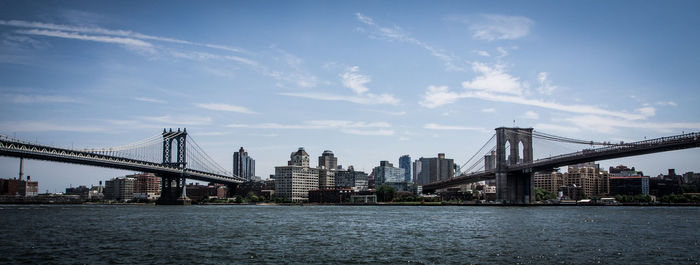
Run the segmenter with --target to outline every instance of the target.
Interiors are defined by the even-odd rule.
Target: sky
[[[256,161],[256,174],[266,178],[289,160],[289,154],[304,146],[315,165],[323,150],[333,150],[340,164],[369,172],[383,159],[398,164],[398,158],[406,153],[415,159],[444,153],[458,164],[466,162],[500,126],[532,127],[537,131],[579,139],[602,141],[631,141],[700,131],[699,105],[700,63],[700,1],[252,1],[0,1],[0,134],[62,147],[89,148],[121,146],[162,132],[163,128],[184,128],[223,168],[232,168],[232,155],[242,145]],[[88,185],[132,172],[40,161],[25,161],[25,174],[39,181],[40,191],[60,192],[67,186]],[[654,177],[672,167],[678,172],[700,171],[700,148],[598,162],[605,168],[624,163]],[[535,158],[591,148],[535,142]],[[17,177],[19,159],[0,156],[0,177]]]

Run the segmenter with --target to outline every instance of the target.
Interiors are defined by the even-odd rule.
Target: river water
[[[503,264],[507,263],[546,264],[556,263],[651,264],[700,264],[700,207],[452,207],[332,206],[185,206],[99,205],[0,205],[0,264],[14,263],[149,264],[195,263],[202,264],[262,263],[279,264],[382,264],[407,263],[428,264]]]

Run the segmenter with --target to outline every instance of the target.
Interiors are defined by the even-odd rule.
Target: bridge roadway
[[[506,168],[505,172],[510,173],[520,172],[521,173],[532,173],[540,171],[552,170],[557,167],[595,161],[662,152],[700,147],[700,133],[689,133],[680,135],[665,137],[594,149],[585,149],[581,151],[537,160],[529,163],[510,165]],[[431,183],[423,186],[423,191],[429,193],[437,190],[485,180],[495,179],[496,169],[464,174],[454,178]]]
[[[18,157],[41,160],[87,165],[110,168],[152,173],[162,176],[171,176],[184,177],[188,179],[225,184],[238,184],[245,181],[241,178],[228,176],[191,169],[175,167],[152,162],[131,159],[92,153],[88,152],[53,147],[9,140],[2,138],[0,141],[0,156]]]

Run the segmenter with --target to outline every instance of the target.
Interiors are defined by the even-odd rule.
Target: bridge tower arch
[[[163,160],[162,164],[167,166],[176,167],[183,171],[180,175],[167,175],[161,176],[161,194],[157,204],[187,204],[188,200],[186,196],[186,179],[184,176],[184,172],[187,166],[187,153],[186,149],[187,145],[187,133],[186,129],[181,130],[178,128],[176,132],[171,129],[168,130],[164,129],[162,134],[163,138]],[[173,152],[175,157],[173,160]],[[175,145],[173,149],[173,144]]]
[[[528,204],[535,201],[534,182],[533,172],[515,172],[508,173],[508,166],[523,163],[531,163],[533,160],[532,135],[533,128],[514,128],[500,127],[496,129],[496,186],[497,200],[509,204]],[[506,147],[508,150],[508,157],[506,154]]]

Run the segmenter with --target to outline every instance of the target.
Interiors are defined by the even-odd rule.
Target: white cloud
[[[148,116],[138,117],[142,120],[147,121],[153,125],[153,123],[157,123],[161,124],[157,127],[163,127],[163,125],[207,125],[211,124],[212,120],[210,117],[202,117],[198,116],[186,115],[174,117],[170,115],[164,115],[162,116]]]
[[[53,95],[38,95],[16,94],[4,94],[2,98],[8,99],[12,102],[17,103],[78,103],[82,101],[76,98],[63,96]]]
[[[659,106],[677,106],[677,103],[673,101],[662,101],[654,103]]]
[[[95,126],[71,125],[63,123],[59,123],[36,121],[20,121],[16,122],[4,122],[0,123],[0,131],[9,132],[84,132],[88,133],[105,132],[109,130],[103,127]]]
[[[49,30],[54,31],[58,31],[80,33],[105,35],[112,36],[126,37],[136,39],[151,40],[171,43],[193,45],[234,52],[244,53],[244,50],[236,47],[214,44],[200,43],[159,36],[148,35],[128,30],[114,30],[97,27],[87,27],[36,22],[13,20],[8,21],[0,20],[0,25],[4,25],[17,27]]]
[[[47,30],[33,29],[28,30],[22,30],[16,31],[19,33],[32,35],[36,35],[53,37],[73,39],[98,42],[119,44],[143,48],[151,48],[154,46],[147,42],[140,40],[131,38],[117,37],[106,36],[88,35],[81,34],[68,32]]]
[[[502,58],[505,57],[509,55],[509,53],[505,48],[501,47],[497,47],[497,52],[498,50],[499,54],[498,58]]]
[[[355,14],[359,21],[368,25],[375,25],[375,24],[372,18],[365,16],[358,12],[358,13]]]
[[[457,126],[449,125],[441,125],[433,123],[429,123],[424,125],[425,130],[426,129],[437,130],[457,130],[478,131],[486,131],[486,129],[485,128],[477,127]]]
[[[249,109],[245,107],[227,104],[219,103],[196,103],[194,105],[200,108],[211,110],[220,111],[232,112],[248,114],[256,114],[256,112],[252,111]]]
[[[490,14],[484,14],[471,24],[470,29],[472,32],[472,38],[490,41],[499,40],[511,40],[523,37],[529,34],[530,28],[534,23],[531,19],[520,16],[510,16]]]
[[[517,96],[498,95],[480,91],[473,91],[475,92],[468,91],[459,95],[462,97],[469,98],[475,98],[489,101],[509,103],[538,107],[567,112],[583,114],[588,114],[603,115],[617,117],[629,120],[642,120],[648,118],[649,110],[645,113],[631,113],[627,112],[606,110],[595,106],[585,105],[566,105],[554,102],[550,102],[534,99],[529,99]]]
[[[356,16],[359,21],[373,28],[374,30],[370,32],[370,36],[379,39],[383,39],[389,41],[396,41],[413,44],[422,48],[427,51],[433,56],[437,58],[443,62],[447,70],[452,71],[464,71],[463,67],[459,65],[461,63],[458,57],[454,56],[443,50],[435,47],[415,38],[411,37],[408,33],[404,32],[400,27],[396,26],[392,28],[379,26],[372,18],[356,12]]]
[[[537,89],[539,93],[547,95],[551,95],[557,87],[557,86],[552,85],[550,80],[548,80],[548,73],[546,72],[542,72],[538,73],[537,79],[539,83],[539,87]]]
[[[166,103],[166,101],[145,97],[134,97],[133,100],[145,102],[156,103]]]
[[[531,111],[527,111],[521,116],[520,116],[521,118],[530,119],[539,119],[539,114],[535,112]]]
[[[575,126],[567,125],[549,124],[539,123],[541,124],[536,124],[535,123],[534,128],[539,131],[551,132],[572,133],[576,133],[580,132],[580,128],[579,128]]]
[[[487,113],[491,113],[496,112],[495,108],[485,108],[480,111]]]
[[[497,65],[494,68],[482,63],[476,62],[472,64],[473,71],[480,75],[471,80],[462,82],[462,86],[467,89],[476,90],[482,90],[487,92],[502,93],[517,95],[521,95],[523,92],[523,87],[520,82],[519,79],[504,72],[503,66]]]
[[[481,56],[486,57],[490,57],[490,55],[487,51],[479,50],[477,51],[475,51],[475,53]]]
[[[684,129],[700,130],[700,122],[646,122],[634,121],[605,117],[594,115],[583,115],[564,119],[565,121],[570,122],[573,126],[577,126],[582,129],[603,133],[611,133],[616,132],[621,128],[648,129],[666,133]]]
[[[341,75],[343,85],[346,87],[351,88],[356,94],[360,95],[364,93],[369,90],[365,85],[371,81],[370,77],[359,73],[359,66],[354,66],[349,68],[348,68],[346,72]]]
[[[382,110],[368,109],[364,109],[364,111],[379,113],[390,115],[398,116],[402,116],[407,114],[407,112],[405,111],[388,111]]]
[[[447,86],[438,86],[430,85],[427,89],[423,96],[423,100],[419,102],[420,105],[427,108],[435,108],[447,104],[453,103],[459,99],[463,97],[460,93],[455,92],[451,92]]]
[[[368,93],[361,96],[343,95],[331,94],[325,93],[303,92],[288,92],[286,93],[279,93],[279,95],[283,95],[288,96],[305,98],[329,101],[344,101],[358,104],[369,105],[382,105],[380,104],[398,105],[401,101],[390,94],[376,94]]]
[[[306,121],[301,124],[287,124],[271,123],[249,124],[233,124],[227,125],[227,127],[234,128],[263,129],[288,129],[311,130],[321,130],[334,129],[346,134],[376,136],[384,136],[393,135],[396,133],[391,129],[391,124],[384,122],[360,122],[341,120],[312,120],[310,121]]]
[[[343,133],[356,135],[371,136],[390,136],[395,134],[394,130],[381,129],[377,130],[365,130],[349,129],[345,129],[340,131]]]

